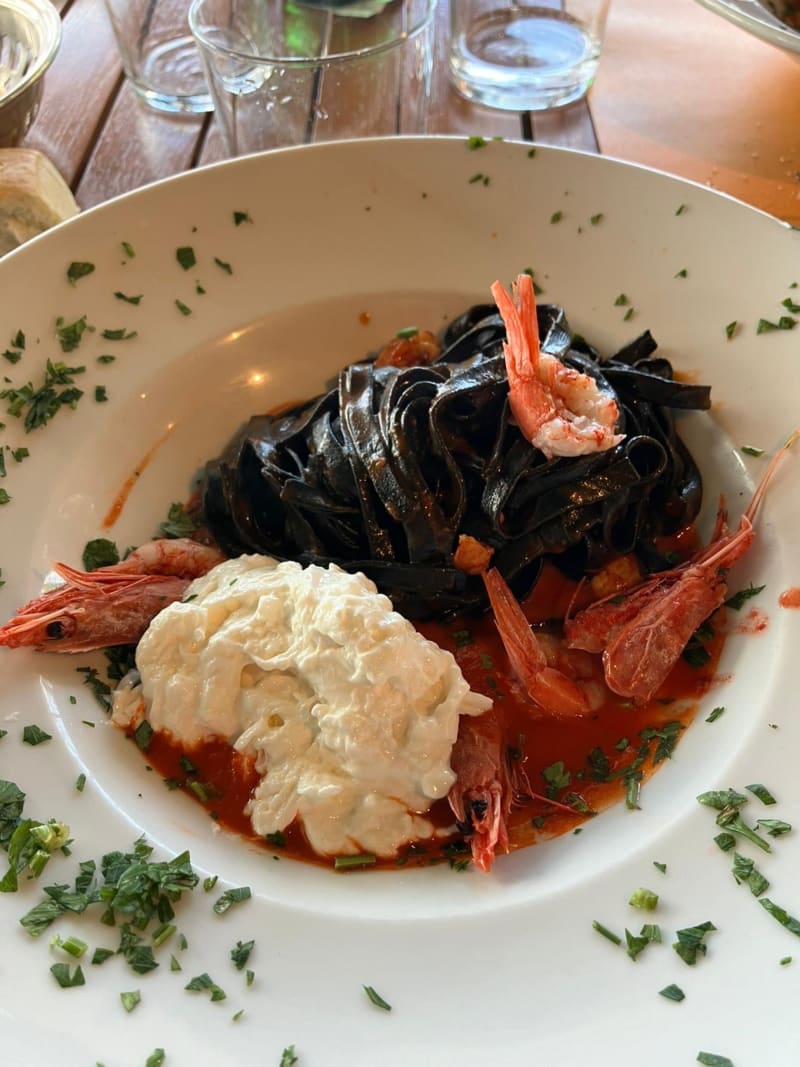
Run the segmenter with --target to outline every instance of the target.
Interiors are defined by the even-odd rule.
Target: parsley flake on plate
[[[363,988],[368,998],[372,1004],[381,1009],[388,1012],[392,1010],[391,1006],[372,986],[364,985]]]
[[[246,886],[229,889],[225,891],[213,905],[213,911],[219,915],[224,914],[235,904],[251,898],[251,888]]]
[[[78,280],[94,272],[96,266],[90,262],[85,262],[73,261],[69,266],[66,273],[70,284],[75,285]]]
[[[193,247],[189,246],[183,246],[176,249],[176,258],[180,266],[185,270],[189,270],[196,265],[196,257]]]
[[[36,746],[52,739],[52,735],[47,733],[35,724],[31,724],[24,727],[22,737],[23,742],[32,746]]]
[[[659,991],[659,994],[669,1000],[676,1002],[682,1002],[685,998],[685,994],[681,988],[675,984],[670,984]]]
[[[85,985],[85,978],[80,964],[77,964],[73,972],[67,963],[55,963],[50,968],[50,972],[56,980],[61,988],[72,988]]]

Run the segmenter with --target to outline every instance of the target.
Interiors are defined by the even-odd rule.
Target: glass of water
[[[504,2],[500,0],[451,0],[450,71],[455,88],[466,98],[483,105],[506,110],[542,110],[562,106],[581,98],[593,83],[600,58],[610,0],[533,0],[521,3]]]
[[[189,0],[104,0],[119,49],[127,78],[140,99],[158,110],[170,113],[199,113],[209,111],[213,108],[200,57],[188,26]]]
[[[431,81],[433,18],[437,0],[192,0],[189,21],[203,59],[226,146],[231,156],[317,141],[425,132]]]

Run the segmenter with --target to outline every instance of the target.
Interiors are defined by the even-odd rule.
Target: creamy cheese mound
[[[245,556],[221,564],[191,584],[182,602],[169,606],[155,618],[136,649],[140,684],[116,692],[113,721],[124,728],[144,716],[156,731],[167,731],[188,750],[205,739],[221,737],[242,753],[253,755],[261,780],[246,810],[258,835],[279,832],[299,817],[311,846],[319,854],[354,854],[364,851],[390,857],[405,842],[431,836],[434,827],[423,816],[433,800],[446,796],[455,778],[449,762],[461,714],[481,714],[492,702],[471,691],[452,655],[418,633],[365,576],[313,565],[306,567],[261,556]]]

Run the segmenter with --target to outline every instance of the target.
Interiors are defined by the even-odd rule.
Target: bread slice
[[[22,148],[0,148],[0,252],[1,256],[54,225],[78,214],[79,208],[68,186],[49,158],[37,150]]]

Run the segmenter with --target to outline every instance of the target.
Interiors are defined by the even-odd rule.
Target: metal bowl
[[[61,40],[61,23],[59,15],[50,0],[0,0],[0,146],[12,146],[18,143],[26,133],[37,113],[43,88],[43,75],[54,59]]]

